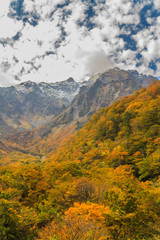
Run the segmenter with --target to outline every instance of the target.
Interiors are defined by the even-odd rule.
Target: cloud
[[[110,68],[114,67],[114,64],[113,63],[106,54],[102,51],[98,51],[91,54],[90,54],[87,60],[86,65],[86,72],[88,71],[89,74],[94,74],[103,72]]]
[[[5,16],[1,18],[0,19],[0,38],[9,38],[13,37],[22,27],[24,25],[20,22],[18,22],[14,20],[9,18],[10,17]]]
[[[159,9],[160,7],[160,1],[159,0],[155,0],[153,1],[156,9]]]
[[[23,7],[25,12],[29,12],[32,17],[33,13],[40,17],[41,20],[44,20],[50,16],[50,15],[55,9],[57,5],[64,4],[65,2],[65,0],[34,0],[24,0],[23,5]]]
[[[7,14],[9,10],[9,8],[10,0],[7,0],[3,1],[5,0],[0,0],[0,7],[1,5],[0,10],[0,18],[7,15]]]
[[[0,0],[1,5],[0,16],[0,69],[5,83],[7,76],[12,82],[12,75],[15,79],[19,78],[22,81],[30,80],[37,81],[45,81],[49,82],[63,80],[71,76],[78,80],[83,80],[86,75],[103,71],[115,65],[125,69],[133,69],[150,74],[154,74],[154,69],[152,69],[155,63],[157,70],[156,74],[160,74],[160,69],[159,60],[160,52],[157,46],[160,46],[160,32],[159,28],[160,18],[160,7],[159,0],[154,0],[153,4],[149,1],[108,0],[84,1],[80,0],[23,0],[25,1],[16,0],[16,8],[11,5],[12,1],[6,0]],[[138,53],[141,58],[136,57]],[[22,8],[18,10],[18,5]]]
[[[137,48],[138,52],[142,55],[143,68],[146,72],[146,70],[151,73],[151,70],[147,68],[149,66],[151,62],[155,62],[156,65],[158,60],[159,62],[160,55],[160,51],[158,47],[160,44],[160,37],[159,39],[160,34],[160,30],[158,26],[159,18],[158,16],[157,20],[157,24],[152,26],[149,28],[138,32],[134,37],[137,43]],[[160,75],[159,63],[157,66],[157,74]],[[154,74],[154,72],[152,69],[152,74]]]
[[[13,81],[16,85],[17,83],[18,85],[19,81],[15,81],[12,76],[11,76],[0,71],[0,87],[8,87],[13,85]]]

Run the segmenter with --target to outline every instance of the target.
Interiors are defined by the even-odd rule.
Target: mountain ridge
[[[52,138],[54,143],[55,139],[54,136],[59,130],[59,137],[64,137],[64,132],[69,132],[65,129],[72,129],[73,132],[82,127],[90,118],[94,113],[100,109],[108,106],[118,99],[124,96],[129,95],[145,86],[150,84],[155,77],[150,76],[140,75],[136,72],[129,72],[122,70],[118,68],[114,68],[96,76],[93,81],[90,79],[88,84],[83,85],[80,89],[79,92],[68,106],[60,113],[52,117],[48,122],[43,124],[32,130],[23,131],[15,134],[11,134],[6,136],[5,140],[10,143],[16,143],[23,147],[27,148],[28,150],[33,149],[33,145],[40,153],[42,148],[41,145],[45,138],[46,144],[47,145],[48,138]],[[138,83],[141,81],[141,84]],[[49,149],[48,151],[53,150]]]
[[[70,78],[65,81],[50,84],[46,83],[39,83],[39,84],[29,81],[19,84],[15,86],[0,88],[0,116],[6,124],[15,129],[20,130],[31,129],[37,126],[46,122],[58,114],[66,108],[78,93],[81,85],[80,83],[75,82],[73,78]]]

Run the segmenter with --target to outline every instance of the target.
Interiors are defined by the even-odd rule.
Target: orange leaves
[[[57,240],[97,240],[112,239],[121,240],[152,239],[154,234],[159,234],[159,225],[160,182],[159,178],[160,172],[160,152],[159,148],[160,144],[160,95],[159,97],[160,81],[155,86],[151,86],[147,89],[143,89],[133,96],[126,97],[116,102],[111,106],[94,115],[84,128],[79,131],[68,141],[63,141],[63,143],[57,150],[49,154],[49,162],[46,155],[45,161],[33,166],[20,167],[1,168],[0,185],[0,197],[14,203],[18,204],[17,212],[24,228],[31,229],[37,226],[37,229],[50,223],[40,232],[39,239],[48,240],[52,239]],[[52,149],[52,143],[53,139],[51,136],[47,141],[49,144],[49,149]],[[45,150],[46,144],[45,139],[40,144]],[[16,154],[12,154],[13,162],[16,158]],[[30,221],[32,226],[28,227]],[[35,239],[29,236],[28,239]],[[61,214],[60,219],[57,217]],[[31,213],[33,209],[33,217]]]
[[[109,235],[107,230],[104,225],[105,219],[106,218],[102,215],[109,214],[110,212],[109,208],[102,205],[91,203],[88,204],[82,203],[83,204],[75,203],[73,207],[69,208],[65,213],[63,222],[58,222],[54,221],[41,232],[39,233],[40,237],[39,239],[43,240],[52,239],[71,240],[78,239],[76,240],[82,239],[86,239],[90,240],[95,239],[95,240],[102,239],[108,239]]]
[[[104,219],[104,214],[109,214],[110,212],[110,211],[109,207],[106,206],[93,203],[87,203],[89,204],[83,203],[74,203],[74,207],[69,208],[65,213],[65,219],[67,220],[82,219],[86,222],[91,220],[94,221],[101,221],[103,222],[105,218]]]
[[[128,155],[129,155],[127,151],[126,151],[122,148],[119,146],[117,148],[116,146],[110,154],[109,154],[107,158],[108,158],[108,161],[109,165],[114,166],[112,167],[117,167],[121,165],[127,164],[127,159]]]

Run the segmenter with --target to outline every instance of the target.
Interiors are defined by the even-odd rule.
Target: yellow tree
[[[75,203],[73,207],[70,208],[65,212],[63,222],[53,222],[41,231],[39,235],[39,240],[48,240],[52,239],[67,240],[79,240],[81,239],[86,240],[84,239],[89,240],[110,239],[110,237],[106,227],[105,226],[105,219],[104,215],[106,215],[110,213],[110,208],[103,205],[102,205],[91,203],[85,204],[87,203]]]

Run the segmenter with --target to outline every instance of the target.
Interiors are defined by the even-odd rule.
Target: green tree
[[[13,210],[10,203],[9,205],[9,202],[5,200],[1,200],[0,203],[0,239],[3,240],[19,240],[23,239],[21,235],[21,232],[19,228],[19,220],[16,214],[14,208]]]

